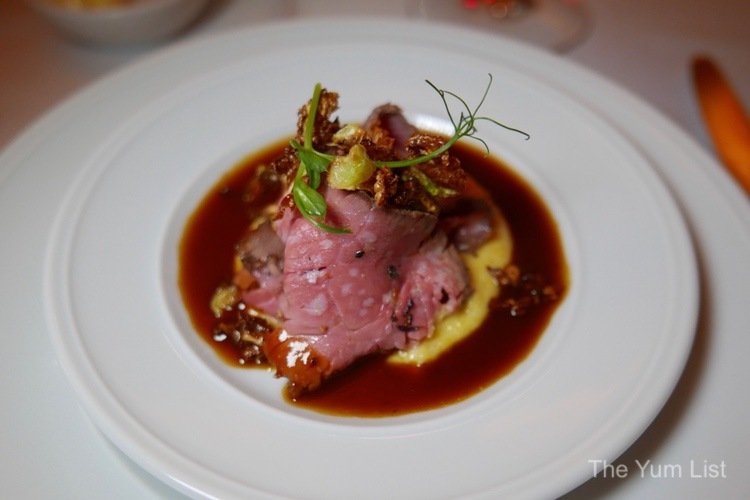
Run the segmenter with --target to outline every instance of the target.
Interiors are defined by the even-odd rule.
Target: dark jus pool
[[[363,417],[386,417],[433,409],[461,401],[483,390],[511,371],[528,356],[538,342],[568,287],[568,273],[558,228],[552,215],[534,189],[502,162],[473,147],[459,144],[453,148],[464,168],[478,185],[482,186],[502,212],[510,226],[514,242],[512,264],[523,272],[524,287],[506,287],[492,306],[492,311],[479,329],[436,360],[418,367],[387,362],[387,353],[366,357],[331,378],[317,390],[292,397],[287,390],[283,396],[292,404],[328,414]],[[237,345],[215,339],[213,333],[217,320],[208,305],[217,286],[232,281],[234,247],[245,232],[249,222],[267,201],[248,199],[244,191],[256,167],[275,159],[287,142],[283,141],[247,157],[219,180],[206,195],[188,221],[179,249],[179,287],[194,328],[223,361],[240,369],[269,369],[264,365],[243,366]],[[540,292],[542,285],[555,291],[555,300],[541,300],[519,314],[510,304],[520,293],[528,298]]]

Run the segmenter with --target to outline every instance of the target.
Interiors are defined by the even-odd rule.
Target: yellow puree
[[[396,352],[388,358],[388,362],[420,365],[436,358],[448,350],[456,343],[469,335],[481,325],[489,312],[489,302],[499,294],[499,287],[496,281],[487,271],[488,267],[501,268],[509,264],[512,255],[513,241],[506,221],[500,213],[496,211],[496,232],[494,237],[479,248],[475,254],[463,253],[462,258],[467,268],[474,291],[462,308],[438,321],[432,335],[410,349]]]

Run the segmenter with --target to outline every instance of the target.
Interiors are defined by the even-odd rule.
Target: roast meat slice
[[[283,319],[283,329],[266,339],[263,349],[280,376],[287,377],[297,389],[313,389],[326,377],[370,353],[407,347],[431,334],[436,318],[457,308],[467,294],[468,282],[466,271],[457,252],[437,225],[436,216],[422,212],[375,207],[371,197],[364,193],[324,189],[331,222],[350,229],[349,234],[332,234],[320,230],[301,217],[297,210],[288,209],[274,227],[284,246],[282,290],[274,306]]]

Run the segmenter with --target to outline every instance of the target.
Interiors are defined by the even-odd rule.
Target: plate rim
[[[277,23],[269,24],[262,27],[254,27],[238,30],[238,32],[219,36],[206,41],[200,41],[191,43],[177,49],[170,49],[172,50],[189,51],[192,46],[196,44],[209,44],[218,46],[224,37],[229,36],[242,36],[248,33],[252,33],[259,37],[258,32],[266,32],[269,30],[282,28],[286,30],[295,29],[301,25],[309,26],[310,25],[329,25],[331,26],[338,25],[338,21],[305,20],[303,21],[284,21]],[[492,38],[492,37],[469,31],[467,31],[461,28],[451,28],[431,26],[424,25],[422,32],[431,32],[436,33],[447,29],[452,32],[459,33],[475,40],[479,39],[483,39],[487,40]],[[694,307],[695,317],[692,321],[687,321],[692,324],[690,329],[693,333],[695,330],[695,322],[697,322],[697,317],[698,309],[697,305],[699,301],[697,291],[698,287],[697,266],[693,266],[695,273],[693,278],[695,285],[694,287],[696,291],[694,303],[697,307]],[[648,420],[647,424],[642,427],[644,431],[650,422],[656,415],[666,401],[674,386],[679,378],[679,376],[676,376],[674,382],[668,389],[665,387],[666,393],[663,397],[663,401],[654,409],[653,414]],[[692,335],[689,342],[686,345],[685,352],[682,356],[682,361],[677,374],[681,373],[692,345]],[[359,20],[358,24],[375,28],[380,26],[376,22]],[[129,449],[126,443],[122,441],[127,441],[127,438],[118,440],[113,438],[117,445],[125,450]],[[678,216],[681,222],[681,227],[687,235],[687,227],[683,215],[678,211]],[[662,187],[669,196],[669,204],[676,208],[676,203],[666,188],[662,184]],[[153,58],[149,57],[145,60],[135,64],[136,68],[142,65],[148,65]],[[118,74],[107,80],[110,81],[115,81],[120,78],[122,74],[127,76],[127,72],[118,72]],[[631,441],[623,445],[622,451],[641,434],[639,433],[634,435]],[[60,228],[60,224],[55,221],[53,233],[55,235]],[[102,418],[106,419],[106,415],[100,415],[97,419],[97,425],[102,425]],[[56,350],[59,354],[62,346],[58,345],[59,338],[55,343]],[[67,193],[72,193],[76,191],[75,187],[78,183],[74,183],[72,189]],[[175,485],[174,481],[175,477],[169,477],[168,479],[171,484]],[[183,491],[189,494],[194,494],[197,492],[190,490],[188,487],[188,491]],[[51,325],[57,321],[53,318],[48,318]],[[51,122],[57,115],[53,113],[49,118]],[[155,470],[147,465],[145,469],[149,470],[153,473]],[[116,429],[111,429],[106,434],[111,437],[110,432],[115,431],[116,436]],[[76,387],[76,393],[80,394],[81,388]],[[65,370],[69,377],[71,367]],[[91,412],[90,404],[87,406],[87,411]],[[159,474],[154,474],[158,477],[164,478],[164,476]],[[693,264],[695,264],[695,256],[692,255]],[[56,239],[52,237],[48,240],[51,242]],[[525,47],[522,50],[534,50]],[[86,95],[86,89],[84,89],[82,95]],[[577,103],[582,104],[580,100],[575,99]],[[132,450],[126,454],[132,456]],[[692,254],[693,252],[692,243],[690,249]],[[48,291],[48,287],[46,285],[44,289]],[[57,337],[53,334],[53,341]],[[143,463],[140,458],[137,462]],[[570,61],[564,63],[570,65]],[[167,57],[162,54],[160,57]],[[51,262],[44,265],[51,265]],[[49,276],[48,275],[45,271],[45,276]],[[129,65],[128,68],[129,68],[134,65]],[[537,56],[542,53],[538,52]],[[127,69],[124,71],[128,71],[131,69]],[[64,209],[61,213],[65,213]],[[576,485],[574,483],[571,487]],[[630,144],[634,147],[637,146]],[[184,487],[187,485],[181,485]]]

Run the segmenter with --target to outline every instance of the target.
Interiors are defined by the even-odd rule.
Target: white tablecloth
[[[152,478],[102,438],[84,414],[55,362],[37,362],[37,342],[47,342],[44,331],[0,331],[0,360],[4,373],[0,381],[0,393],[9,398],[0,405],[0,478],[4,497],[13,498],[160,498],[177,496],[171,489]],[[653,425],[618,462],[629,469],[629,478],[595,478],[570,494],[570,498],[588,498],[594,495],[625,498],[704,498],[708,492],[717,498],[750,498],[750,429],[735,417],[747,414],[750,403],[746,390],[738,390],[750,377],[750,364],[736,366],[737,353],[727,332],[713,332],[708,337],[699,335],[689,364],[677,390]],[[583,41],[561,55],[600,73],[638,95],[677,124],[708,151],[712,150],[697,110],[688,72],[690,58],[697,53],[709,53],[724,67],[746,104],[750,101],[750,2],[743,0],[589,0],[590,29]],[[158,47],[106,48],[78,45],[63,38],[19,0],[0,0],[0,150],[9,145],[18,134],[58,103],[96,79]],[[350,0],[346,2],[315,0],[283,1],[217,0],[200,22],[178,40],[207,36],[228,30],[293,17],[331,16],[362,13],[404,16],[408,12],[404,2],[396,0]],[[690,478],[687,468],[681,478],[674,477],[674,464],[686,468],[692,463],[702,471],[704,465],[722,467],[719,478]],[[648,460],[662,470],[638,468]],[[29,304],[28,314],[38,313],[40,304]],[[747,303],[747,293],[737,299]],[[747,342],[737,348],[747,350]]]

